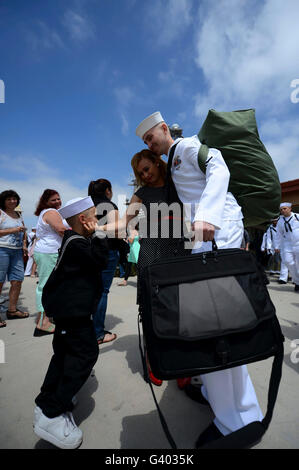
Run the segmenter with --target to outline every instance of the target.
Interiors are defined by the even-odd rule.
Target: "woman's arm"
[[[18,226],[20,227],[15,227],[10,229],[6,229],[0,230],[0,237],[11,234],[15,233],[24,232],[26,229],[22,226]]]
[[[126,237],[125,232],[127,226],[132,219],[138,215],[142,202],[143,201],[133,194],[127,210],[125,214],[121,219],[116,217],[116,213],[118,216],[118,211],[112,211],[107,215],[107,219],[108,223],[99,227],[100,230],[107,232],[108,237],[112,235],[118,238],[122,238]]]
[[[138,236],[138,231],[135,229],[134,229],[130,230],[130,231],[128,239],[128,241],[131,245],[133,243],[136,236]]]
[[[51,226],[53,230],[54,230],[58,233],[57,234],[63,237],[64,233],[64,231],[68,229],[63,225],[63,222],[61,217],[59,213],[55,210],[50,210],[43,215],[43,221]]]
[[[23,242],[23,250],[24,254],[28,254],[27,241],[27,230],[25,226],[23,219],[22,221],[24,229]]]

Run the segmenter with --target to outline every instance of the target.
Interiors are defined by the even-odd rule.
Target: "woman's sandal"
[[[0,318],[0,328],[6,327],[7,326],[5,321],[1,318],[1,315]]]
[[[11,311],[7,310],[6,313],[7,319],[18,319],[25,318],[29,317],[29,313],[28,312],[24,312],[18,309],[14,311]],[[19,314],[18,315],[15,313],[19,312]]]
[[[36,327],[33,334],[34,337],[40,337],[45,335],[54,334],[55,330],[55,325],[51,324],[45,329],[43,329]]]
[[[103,338],[97,340],[97,341],[99,345],[101,344],[110,342],[116,339],[117,337],[118,336],[114,333],[107,331],[103,332],[105,333]],[[109,339],[105,339],[107,335],[109,335],[112,337]]]

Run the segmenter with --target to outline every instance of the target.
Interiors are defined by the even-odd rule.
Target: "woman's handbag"
[[[242,447],[245,442],[263,434],[270,423],[280,381],[283,357],[283,337],[273,304],[263,282],[261,273],[254,257],[250,252],[239,249],[215,249],[213,251],[190,255],[185,257],[165,259],[145,267],[141,281],[143,301],[140,312],[147,353],[153,374],[160,379],[172,379],[209,373],[262,360],[274,356],[268,399],[268,410],[264,420],[260,422],[252,423],[222,439],[225,447]]]

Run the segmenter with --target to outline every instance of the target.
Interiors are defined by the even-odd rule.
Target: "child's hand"
[[[97,226],[97,223],[93,221],[88,221],[90,222],[85,222],[83,225],[84,228],[88,234],[88,235],[92,235],[95,231]]]

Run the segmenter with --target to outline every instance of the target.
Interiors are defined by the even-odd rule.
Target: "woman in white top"
[[[8,319],[14,319],[25,318],[29,316],[28,312],[24,312],[17,308],[17,304],[21,288],[22,282],[24,278],[24,267],[23,254],[26,250],[26,229],[21,214],[15,210],[20,202],[20,197],[14,190],[5,190],[0,195],[0,295],[6,278],[10,282],[11,286],[9,293],[9,302],[8,309],[6,313]],[[6,323],[0,317],[0,328],[5,327]]]
[[[61,206],[61,200],[58,192],[52,189],[46,189],[43,193],[38,203],[35,213],[39,217],[36,228],[36,242],[34,252],[34,259],[37,265],[39,280],[36,291],[36,302],[38,313],[36,328],[35,327],[34,336],[41,336],[54,333],[55,327],[50,321],[46,314],[42,305],[42,290],[56,263],[58,255],[58,251],[61,245],[63,235],[68,226],[66,222],[61,216],[58,211]]]

